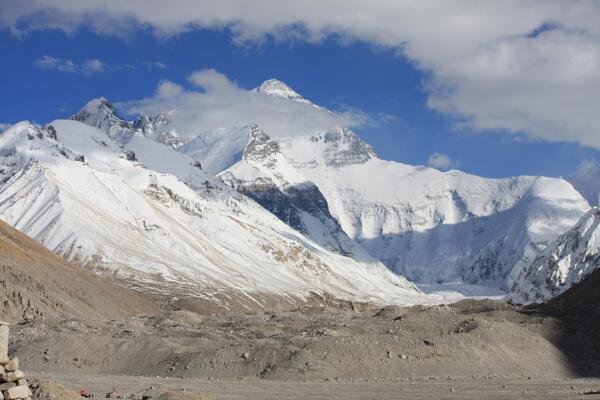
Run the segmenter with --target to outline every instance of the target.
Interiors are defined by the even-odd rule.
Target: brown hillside
[[[69,317],[109,319],[156,311],[156,306],[148,300],[137,294],[99,277],[90,272],[74,266],[54,254],[36,241],[17,231],[0,220],[0,318],[14,323],[24,319],[37,318],[51,319]]]

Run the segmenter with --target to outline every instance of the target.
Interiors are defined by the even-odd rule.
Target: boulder
[[[13,372],[18,370],[19,368],[19,361],[17,357],[16,357],[12,359],[4,366],[4,367],[7,372]]]
[[[32,396],[32,393],[28,386],[17,386],[7,390],[4,392],[4,396],[5,400],[22,399],[27,399]]]
[[[20,370],[17,370],[13,372],[9,372],[5,374],[5,381],[8,382],[15,382],[21,379],[25,378],[25,376],[24,372]]]
[[[0,384],[0,392],[11,388],[17,386],[17,383],[15,382],[6,382],[8,383],[4,383]]]
[[[9,330],[9,324],[3,321],[0,321],[0,364],[3,364],[8,361],[8,350]]]

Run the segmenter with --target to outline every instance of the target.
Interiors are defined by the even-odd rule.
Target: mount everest
[[[270,132],[251,122],[245,126],[218,126],[206,131],[190,132],[171,117],[172,110],[130,121],[120,118],[106,98],[91,101],[69,120],[58,120],[41,127],[23,121],[0,135],[0,218],[69,260],[104,273],[113,274],[123,283],[169,296],[191,296],[223,302],[234,293],[242,294],[248,304],[261,301],[259,294],[267,293],[285,298],[304,298],[311,293],[330,294],[343,299],[407,304],[440,301],[439,296],[422,294],[409,280],[431,291],[453,283],[461,288],[478,287],[490,293],[507,292],[512,302],[540,302],[562,291],[598,265],[593,260],[584,268],[563,253],[556,257],[557,242],[569,241],[560,235],[572,228],[590,209],[586,200],[566,180],[541,177],[483,178],[453,170],[446,172],[379,159],[374,149],[351,130],[338,126],[298,133]],[[269,79],[254,91],[258,95],[323,110],[280,81]],[[559,271],[561,279],[546,279]],[[587,254],[585,249],[577,248],[577,254]],[[560,265],[550,261],[561,256]]]

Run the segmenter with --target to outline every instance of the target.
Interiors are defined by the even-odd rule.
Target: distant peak
[[[100,98],[95,98],[86,103],[76,114],[71,117],[71,119],[80,121],[91,125],[95,125],[95,121],[101,116],[116,116],[116,112],[112,104],[104,97],[98,97]]]
[[[275,79],[270,79],[265,81],[261,84],[257,90],[260,93],[267,94],[272,96],[281,97],[289,99],[299,100],[303,99],[303,97],[282,81]]]

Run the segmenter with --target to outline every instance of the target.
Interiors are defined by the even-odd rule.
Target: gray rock
[[[0,321],[0,364],[4,364],[4,361],[8,361],[8,349],[9,331],[9,327],[7,322]]]
[[[3,391],[11,388],[17,386],[17,383],[15,382],[6,382],[8,383],[4,383],[0,384],[0,391]]]

